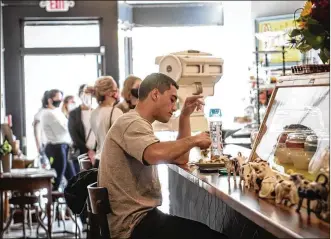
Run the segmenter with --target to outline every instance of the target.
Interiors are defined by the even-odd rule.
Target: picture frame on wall
[[[258,51],[282,51],[282,46],[285,46],[285,60],[286,66],[290,66],[297,65],[301,63],[303,58],[303,54],[299,50],[292,48],[289,42],[290,37],[288,35],[291,29],[295,28],[294,14],[289,14],[283,15],[269,17],[265,17],[257,18],[255,22],[256,44]],[[270,54],[268,57],[270,67],[271,66],[282,66],[283,58],[281,53],[278,54]]]

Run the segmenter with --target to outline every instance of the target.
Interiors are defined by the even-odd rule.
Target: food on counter
[[[201,164],[224,164],[224,157],[214,157],[214,158],[210,160],[204,159],[200,159],[199,162]]]
[[[205,150],[201,150],[200,153],[203,158],[207,158],[210,151],[210,149],[203,149]]]

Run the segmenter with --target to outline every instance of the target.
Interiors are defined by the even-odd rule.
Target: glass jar
[[[308,135],[304,144],[304,147],[305,151],[316,152],[317,148],[318,137],[315,135],[309,135],[309,137]]]

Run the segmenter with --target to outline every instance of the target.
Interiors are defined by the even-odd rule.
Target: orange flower
[[[302,21],[298,23],[298,28],[300,29],[304,29],[306,26],[306,22]]]
[[[307,1],[305,4],[303,11],[301,13],[301,17],[304,17],[310,15],[312,11],[312,7],[313,5],[311,1]]]

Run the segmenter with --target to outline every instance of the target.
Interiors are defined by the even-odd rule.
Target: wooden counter
[[[317,219],[313,213],[309,222],[306,211],[303,207],[300,214],[295,212],[295,206],[291,208],[274,204],[274,200],[267,201],[263,199],[259,199],[256,193],[239,185],[239,178],[238,176],[236,186],[232,176],[229,184],[226,176],[221,176],[217,173],[211,174],[200,173],[196,166],[181,167],[174,165],[169,165],[170,213],[176,215],[202,222],[208,225],[213,229],[225,233],[231,238],[293,238],[330,238],[330,225]],[[229,145],[226,148],[224,153],[236,155],[239,150],[247,157],[251,151],[237,146]],[[191,155],[190,159],[195,160],[194,156]]]

